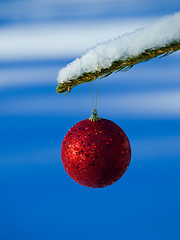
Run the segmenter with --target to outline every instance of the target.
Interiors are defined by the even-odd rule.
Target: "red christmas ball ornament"
[[[121,177],[126,171],[129,165],[131,157],[131,149],[130,144],[128,138],[122,129],[118,125],[113,122],[109,120],[98,117],[96,109],[94,110],[92,116],[88,119],[79,122],[72,127],[65,136],[62,144],[61,151],[62,162],[66,171],[73,180],[80,184],[88,187],[97,188],[105,187],[112,184],[121,178]]]

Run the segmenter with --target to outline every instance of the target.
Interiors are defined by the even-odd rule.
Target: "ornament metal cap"
[[[93,109],[91,117],[88,119],[91,121],[96,121],[100,120],[100,118],[97,113],[97,110],[95,109]]]

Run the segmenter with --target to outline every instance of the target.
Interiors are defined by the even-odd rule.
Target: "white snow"
[[[147,49],[158,47],[162,47],[174,41],[180,41],[180,11],[172,15],[167,16],[155,21],[155,22],[148,26],[137,30],[131,33],[127,33],[121,36],[99,44],[94,47],[90,49],[80,58],[78,58],[64,68],[59,71],[57,79],[58,83],[62,83],[76,78],[86,72],[93,72],[99,69],[110,67],[113,61],[126,58],[132,56],[136,56],[143,52]]]

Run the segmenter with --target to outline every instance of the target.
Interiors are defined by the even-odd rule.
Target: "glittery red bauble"
[[[98,188],[107,186],[112,184],[118,180],[125,172],[129,166],[131,155],[131,150],[129,141],[125,133],[118,125],[111,121],[106,119],[102,119],[95,121],[91,121],[87,119],[77,123],[69,130],[64,139],[62,144],[61,153],[62,161],[65,169],[69,176],[73,179],[78,183],[85,186],[94,188]]]

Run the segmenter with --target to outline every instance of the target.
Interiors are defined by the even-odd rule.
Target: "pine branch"
[[[66,92],[66,94],[70,92],[72,88],[80,84],[87,83],[96,80],[98,77],[103,78],[108,76],[114,72],[124,71],[128,71],[130,69],[135,65],[139,63],[145,62],[151,59],[160,58],[165,57],[179,50],[180,50],[180,41],[176,41],[163,47],[148,49],[146,50],[142,53],[140,55],[136,56],[129,57],[125,59],[119,59],[118,61],[114,61],[110,67],[106,68],[99,69],[99,71],[91,72],[87,72],[78,77],[79,78],[72,79],[67,82],[59,83],[59,86],[56,88],[58,93],[62,93]]]

